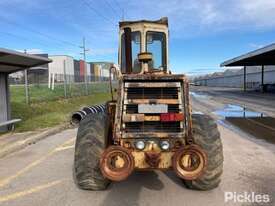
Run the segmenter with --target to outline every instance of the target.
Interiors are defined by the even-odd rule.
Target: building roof
[[[24,53],[2,48],[0,48],[0,72],[8,73],[12,73],[17,71],[26,69],[28,68],[37,66],[49,63],[52,61],[48,58],[43,57]]]
[[[248,53],[234,58],[229,60],[222,63],[221,66],[251,66],[270,65],[275,65],[275,44],[272,44],[267,46]]]
[[[67,57],[75,59],[74,58],[74,57],[69,55],[63,54],[56,54],[52,55],[49,55],[49,58],[62,57]]]

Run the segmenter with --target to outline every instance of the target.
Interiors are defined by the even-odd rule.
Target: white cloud
[[[154,0],[130,1],[132,2],[127,4],[125,0],[125,4],[130,6],[126,11],[127,17],[131,17],[132,19],[139,18],[158,18],[162,16],[168,16],[171,25],[170,29],[177,33],[176,36],[187,36],[199,34],[206,34],[229,30],[266,30],[275,28],[275,0],[199,0],[195,1],[187,0],[176,0],[164,1]]]
[[[163,16],[168,16],[170,23],[173,36],[180,37],[209,34],[223,31],[234,30],[262,30],[273,29],[275,26],[275,0],[185,0],[142,0],[136,1],[120,0],[119,3],[124,7],[126,14],[126,19],[157,19]],[[11,17],[11,14],[20,16],[22,11],[37,11],[49,17],[55,18],[57,22],[61,22],[65,23],[67,27],[71,27],[71,29],[83,34],[89,35],[93,39],[97,39],[99,33],[91,30],[115,30],[115,25],[108,23],[94,13],[76,0],[68,2],[65,0],[60,1],[48,0],[1,0],[0,5],[3,9],[1,11],[7,14],[5,16]],[[114,38],[114,35],[110,36],[112,32],[100,33],[100,39],[104,40]],[[14,6],[15,10],[19,10],[20,12],[11,12],[7,9],[4,9],[4,5]],[[93,7],[100,10],[102,7],[100,1],[94,1]],[[103,15],[112,17],[107,11]],[[84,10],[80,14],[77,10]],[[118,21],[119,17],[117,17],[114,22]],[[75,15],[68,15],[68,12]]]

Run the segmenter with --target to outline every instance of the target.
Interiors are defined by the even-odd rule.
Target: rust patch
[[[127,178],[132,172],[134,168],[134,159],[131,153],[128,149],[118,146],[111,146],[105,150],[101,156],[100,163],[100,168],[103,175],[105,177],[113,181],[121,181]]]
[[[148,165],[154,168],[158,167],[158,166],[160,162],[160,155],[161,157],[160,153],[152,152],[145,152],[145,160]]]
[[[172,160],[173,166],[173,168],[176,173],[180,178],[188,180],[193,180],[199,178],[203,173],[206,167],[207,163],[207,157],[205,153],[202,148],[197,145],[192,144],[194,145],[190,145],[183,147],[177,151],[175,153]]]

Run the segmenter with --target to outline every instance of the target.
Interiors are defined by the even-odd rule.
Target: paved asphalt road
[[[74,139],[76,135],[76,129],[71,129],[52,136],[0,160],[0,206],[60,206],[65,205],[86,206],[130,206],[143,205],[148,206],[154,205],[158,206],[177,205],[183,206],[202,205],[206,206],[237,205],[258,205],[254,203],[234,203],[232,200],[226,203],[224,198],[225,192],[236,192],[239,194],[246,192],[254,192],[258,194],[267,194],[272,202],[261,205],[275,205],[275,145],[264,142],[263,140],[255,139],[236,129],[219,121],[219,129],[221,133],[224,149],[224,172],[221,185],[217,189],[210,191],[194,191],[186,189],[178,178],[171,172],[155,172],[135,173],[127,180],[123,182],[112,184],[107,191],[101,191],[97,192],[80,190],[75,185],[72,176],[72,172],[74,149]],[[194,110],[205,112],[209,112],[210,105],[214,107],[215,100],[207,100],[208,107],[203,99],[197,98],[193,98],[194,106]]]

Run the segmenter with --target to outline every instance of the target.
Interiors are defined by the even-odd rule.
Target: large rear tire
[[[76,142],[75,147],[74,170],[75,178],[77,184],[81,189],[90,190],[102,190],[106,189],[110,182],[110,181],[103,176],[100,169],[99,164],[100,160],[100,156],[107,145],[107,138],[108,122],[106,113],[100,112],[102,113],[91,114],[87,115],[81,122],[78,130]]]
[[[221,180],[221,176],[223,171],[223,151],[222,144],[219,131],[218,130],[216,122],[208,115],[197,114],[193,114],[192,117],[193,134],[194,140],[197,145],[201,146],[207,155],[208,163],[204,172],[201,177],[195,180],[183,180],[187,188],[198,190],[210,190],[216,188],[219,184]]]

